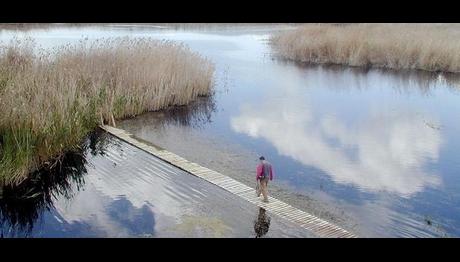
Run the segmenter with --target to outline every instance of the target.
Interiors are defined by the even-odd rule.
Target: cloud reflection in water
[[[383,191],[399,194],[404,197],[408,197],[415,193],[422,191],[424,187],[440,185],[441,181],[439,177],[424,170],[427,164],[438,159],[441,142],[440,130],[428,127],[421,116],[409,110],[394,112],[370,112],[354,126],[348,126],[334,115],[329,115],[321,117],[314,115],[304,99],[291,90],[288,97],[271,104],[269,99],[256,105],[252,104],[244,104],[240,109],[240,115],[231,119],[231,125],[234,131],[246,134],[255,138],[263,138],[267,140],[283,155],[288,156],[308,166],[312,166],[325,172],[337,183],[352,184],[370,192]]]

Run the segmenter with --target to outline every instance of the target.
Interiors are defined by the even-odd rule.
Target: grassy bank
[[[316,63],[337,64],[367,67],[378,67],[396,69],[417,69],[431,71],[454,72],[460,72],[460,25],[452,24],[348,24],[344,25],[334,24],[306,24],[293,31],[283,32],[273,37],[271,42],[280,57],[303,62]]]
[[[212,87],[213,66],[211,62],[181,45],[168,42],[145,39],[118,38],[120,39],[101,39],[94,42],[82,41],[77,44],[63,46],[49,51],[43,50],[34,53],[34,44],[32,40],[22,41],[18,40],[0,47],[0,134],[0,183],[13,183],[22,181],[29,173],[44,164],[52,165],[67,151],[77,148],[85,136],[102,122],[115,124],[115,119],[130,117],[148,111],[158,110],[171,105],[184,105],[202,95],[210,95]]]

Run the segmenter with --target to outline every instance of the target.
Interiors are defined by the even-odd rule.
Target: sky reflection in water
[[[125,122],[124,127],[142,138],[161,145],[185,157],[213,168],[229,165],[228,174],[238,173],[242,181],[252,181],[253,165],[260,153],[266,155],[275,166],[277,173],[276,184],[284,186],[276,192],[284,194],[292,193],[292,200],[301,199],[297,194],[310,196],[343,208],[360,222],[356,232],[368,236],[440,236],[446,232],[455,236],[460,235],[460,179],[458,175],[460,144],[459,135],[460,90],[458,77],[442,74],[372,69],[368,70],[333,66],[309,66],[273,59],[267,40],[273,29],[261,26],[258,30],[239,28],[189,30],[185,27],[178,31],[144,26],[104,27],[63,28],[23,33],[36,38],[46,47],[79,40],[84,36],[90,39],[112,36],[140,36],[181,41],[189,45],[191,49],[207,56],[216,64],[216,93],[211,104],[199,113],[198,120],[181,116],[180,111],[145,115]],[[117,195],[107,193],[109,188],[117,187],[117,182],[107,177],[101,182],[93,181],[112,198]],[[137,209],[142,209],[142,195],[129,197]],[[129,181],[147,195],[149,187],[143,188],[142,177],[138,182]],[[0,35],[1,40],[10,40],[14,33],[2,31]],[[243,148],[229,153],[221,153],[230,145]],[[426,224],[427,219],[441,228],[441,233]],[[163,127],[158,123],[159,119],[167,120]],[[90,202],[90,197],[80,203]],[[94,210],[105,208],[102,204]],[[82,206],[68,213],[77,212]]]
[[[387,191],[407,197],[414,193],[421,191],[427,186],[435,186],[441,184],[441,179],[438,175],[425,171],[424,167],[431,161],[437,161],[442,140],[439,130],[427,126],[423,117],[411,110],[384,112],[370,111],[360,118],[355,125],[349,125],[334,114],[319,116],[314,114],[308,101],[312,98],[293,85],[286,83],[283,98],[274,101],[266,94],[261,95],[261,103],[245,104],[240,106],[240,114],[231,119],[231,125],[234,130],[248,135],[255,138],[262,138],[273,145],[281,155],[289,156],[305,165],[313,166],[327,173],[337,183],[350,183],[366,190],[375,191]],[[438,127],[438,123],[430,121],[434,125]],[[281,95],[272,93],[275,98]]]

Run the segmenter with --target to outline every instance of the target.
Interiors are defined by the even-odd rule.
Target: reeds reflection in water
[[[36,222],[43,213],[54,209],[54,201],[59,198],[72,199],[73,196],[84,187],[85,183],[84,177],[87,172],[87,155],[95,156],[104,154],[104,149],[109,142],[108,135],[104,133],[100,130],[96,130],[88,135],[83,143],[78,150],[69,151],[60,158],[57,162],[49,163],[38,170],[30,174],[26,180],[19,184],[7,185],[3,185],[0,189],[0,237],[28,236],[32,231]]]

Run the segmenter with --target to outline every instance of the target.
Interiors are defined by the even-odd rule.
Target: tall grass
[[[379,67],[397,69],[417,69],[431,71],[460,72],[460,25],[456,24],[349,24],[343,25],[335,24],[306,24],[293,31],[283,32],[271,38],[274,48],[281,57],[302,62],[336,64],[367,67]]]
[[[173,105],[185,105],[199,96],[209,95],[212,90],[213,65],[210,61],[191,51],[184,45],[148,39],[114,38],[116,39],[101,39],[91,42],[82,40],[78,44],[62,46],[51,50],[38,49],[32,40],[16,40],[0,47],[0,183],[16,183],[26,178],[28,173],[51,161],[58,161],[64,152],[77,148],[84,137],[102,122],[115,125],[115,119],[130,117],[148,111],[154,111]]]

